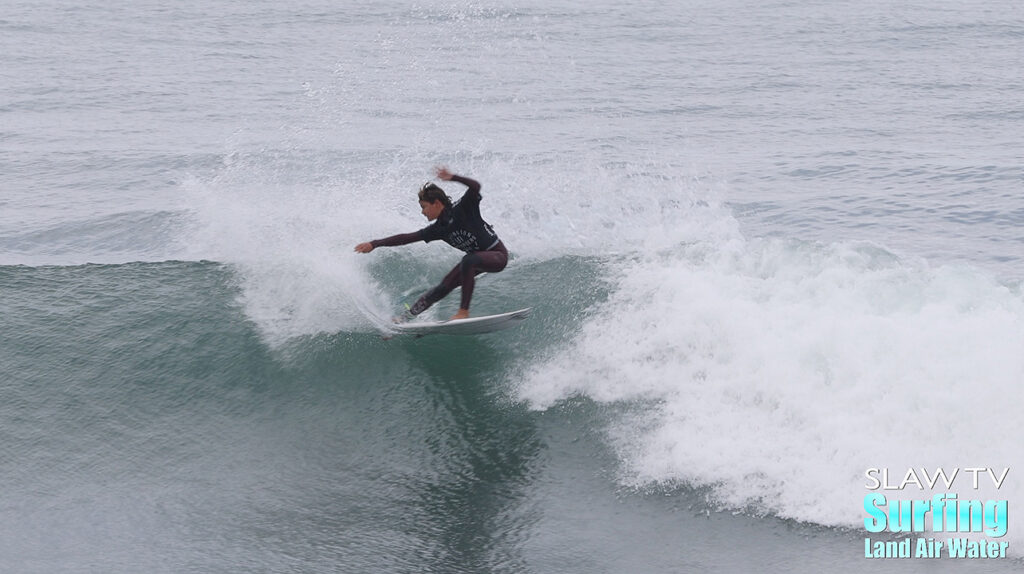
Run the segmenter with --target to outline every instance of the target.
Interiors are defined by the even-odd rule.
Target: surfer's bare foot
[[[452,316],[450,320],[466,319],[470,317],[469,311],[466,309],[459,309],[457,313]]]

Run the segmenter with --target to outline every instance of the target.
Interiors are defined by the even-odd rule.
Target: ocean
[[[1021,417],[1024,369],[1024,5],[1011,1],[855,2],[442,1],[58,2],[4,2],[0,30],[0,573],[380,573],[1017,572],[1024,568],[1024,530],[1012,516],[1024,502]],[[473,301],[474,315],[533,307],[532,318],[510,331],[475,337],[386,337],[390,318],[458,263],[460,253],[439,242],[353,253],[356,243],[424,227],[415,193],[440,164],[483,183],[482,211],[512,253],[507,270],[479,279]],[[903,533],[873,496],[930,505]],[[1005,556],[950,558],[949,539],[1006,546]],[[934,505],[954,501],[1005,504],[957,523]],[[880,557],[905,541],[946,544],[934,555]],[[458,307],[452,295],[426,313],[443,319]],[[457,198],[460,184],[438,182]]]

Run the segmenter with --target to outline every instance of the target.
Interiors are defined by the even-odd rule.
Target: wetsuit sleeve
[[[443,228],[436,222],[418,231],[419,236],[423,241],[428,243],[435,240],[442,239],[444,235]]]
[[[373,240],[370,242],[373,247],[388,247],[399,246],[408,244],[423,240],[423,231],[421,230],[415,232],[395,235],[380,239]]]
[[[451,180],[467,186],[467,190],[463,196],[463,199],[470,199],[474,201],[479,201],[481,197],[480,191],[481,187],[479,182],[470,178],[457,175],[452,175]]]

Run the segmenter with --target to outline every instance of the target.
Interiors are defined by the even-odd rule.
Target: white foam
[[[532,371],[519,388],[520,397],[541,409],[578,394],[600,402],[644,403],[643,415],[627,414],[609,424],[609,434],[622,454],[624,481],[638,485],[682,483],[713,487],[715,500],[728,507],[754,506],[781,516],[822,524],[863,527],[864,471],[872,467],[970,466],[1019,467],[1022,461],[1016,443],[1024,359],[1024,298],[980,270],[904,261],[869,243],[824,245],[776,240],[741,241],[731,236],[690,245],[675,252],[648,254],[620,262],[620,288],[588,320],[574,340]],[[998,493],[1013,505],[1024,503],[1023,481],[1012,479]]]

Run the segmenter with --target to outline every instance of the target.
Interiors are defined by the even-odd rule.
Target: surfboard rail
[[[516,326],[530,315],[532,308],[525,308],[504,313],[463,319],[442,321],[412,321],[394,325],[393,330],[400,334],[410,334],[422,336],[432,334],[457,335],[475,335],[489,333],[506,329]]]

